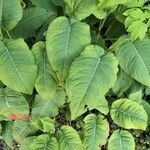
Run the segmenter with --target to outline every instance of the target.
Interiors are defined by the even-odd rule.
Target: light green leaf
[[[37,7],[33,7],[31,8],[25,9],[23,15],[23,17],[14,29],[10,32],[11,36],[17,38],[19,37],[26,38],[30,37],[34,35],[36,30],[43,24],[51,17],[51,18],[55,18],[55,13],[51,12],[51,13],[46,10],[42,8]]]
[[[83,145],[79,136],[79,135],[76,130],[69,126],[62,126],[60,130],[58,131],[56,136],[57,136],[58,141],[59,145],[59,149],[62,150],[84,150]]]
[[[79,22],[71,24],[67,18],[65,17],[59,17],[56,19],[51,23],[47,32],[46,40],[46,44],[49,61],[53,68],[56,72],[61,83],[63,83],[66,78],[68,74],[69,68],[72,62],[76,56],[78,56],[83,49],[86,45],[90,44],[91,40],[90,35],[90,30],[88,25],[84,23]]]
[[[48,99],[49,100],[44,100],[38,95],[36,95],[34,102],[32,106],[32,118],[35,119],[41,118],[44,117],[53,117],[57,115],[58,113],[58,108],[62,106],[63,106],[63,105],[65,102],[65,93],[62,91],[57,91],[52,98]]]
[[[127,31],[131,33],[131,37],[132,41],[137,40],[135,39],[140,38],[140,40],[143,40],[144,36],[145,37],[147,30],[148,27],[147,26],[144,22],[140,21],[136,21],[132,22],[132,24],[128,27]]]
[[[148,118],[146,113],[144,109],[141,105],[134,101],[127,99],[123,98],[125,99],[120,99],[113,102],[110,113],[113,120],[116,124],[124,128],[129,129],[138,129],[145,130],[147,126],[147,124]]]
[[[19,92],[22,92],[28,94],[32,94],[32,92],[36,78],[37,72],[37,66],[35,65],[35,61],[32,53],[29,49],[27,45],[24,41],[24,40],[20,38],[15,40],[10,40],[0,41],[0,68],[1,72],[0,75],[0,79],[4,84],[13,89]]]
[[[115,131],[114,131],[109,140],[108,145],[108,150],[135,150],[135,144],[134,139],[131,133],[127,131],[123,130],[117,130]]]
[[[108,111],[107,102],[104,97],[105,95],[111,87],[113,87],[116,80],[117,73],[118,69],[117,66],[118,64],[116,59],[112,53],[108,53],[104,56],[104,49],[98,46],[90,45],[91,46],[87,46],[80,56],[72,63],[68,78],[66,84],[66,90],[68,97],[68,102],[70,102],[70,104],[71,118],[74,119],[86,112],[87,108],[85,108],[85,104],[87,106],[89,110],[96,108],[97,109],[103,113],[107,114]]]
[[[86,150],[99,150],[101,145],[105,144],[108,136],[109,134],[109,125],[106,119],[101,115],[97,116],[95,114],[91,114],[87,116],[86,116],[84,120],[84,124],[83,139],[84,142],[83,143]]]
[[[43,150],[60,150],[58,148],[58,144],[56,138],[52,137],[51,137],[48,135],[45,134],[35,137],[29,147],[29,150],[38,150],[36,149]]]
[[[48,60],[44,42],[39,42],[35,44],[32,49],[34,55],[36,60],[36,62],[38,66],[38,75],[35,85],[35,87],[37,91],[42,98],[47,100],[48,99],[52,97],[55,93],[58,87],[57,79],[55,74],[50,65]]]
[[[39,129],[41,131],[45,132],[54,133],[55,131],[54,120],[53,120],[48,117],[44,117],[46,118],[37,119],[36,121],[32,121],[31,124],[32,125],[37,129]]]
[[[8,30],[10,30],[14,28],[20,20],[21,19],[23,15],[22,10],[21,1],[19,0],[0,0],[0,28],[3,27],[7,29]]]
[[[0,115],[4,116],[4,118],[5,116],[7,121],[7,119],[10,120],[28,120],[29,118],[29,108],[28,104],[26,100],[21,93],[19,93],[8,88],[4,88],[6,89],[0,89]],[[0,120],[3,120],[3,118],[0,118]]]
[[[31,136],[23,139],[21,144],[20,147],[21,150],[28,150],[29,148],[29,146],[32,142],[35,137],[36,136]]]
[[[64,0],[65,4],[66,2],[66,6],[65,8],[66,12],[70,17],[72,19],[80,20],[84,19],[90,15],[93,13],[91,12],[94,12],[96,5],[96,0]]]
[[[121,69],[120,69],[117,76],[117,79],[113,88],[112,89],[115,94],[120,97],[130,86],[133,82],[133,79],[125,72]]]
[[[115,51],[116,51],[116,55],[120,65],[123,70],[127,73],[133,78],[139,82],[145,85],[150,87],[150,65],[149,61],[150,55],[150,39],[146,38],[141,41],[139,40],[135,40],[137,41],[132,42],[128,39],[121,44],[120,45]]]

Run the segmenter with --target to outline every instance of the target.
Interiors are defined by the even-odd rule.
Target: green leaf
[[[109,125],[106,119],[101,115],[96,116],[95,114],[91,114],[87,116],[86,116],[84,120],[84,128],[83,135],[84,133],[83,140],[84,138],[83,142],[84,141],[83,143],[86,150],[99,150],[101,145],[104,145],[106,142],[107,138],[109,134]]]
[[[49,137],[49,135],[44,134],[36,137],[35,137],[29,147],[29,150],[38,150],[36,149],[45,150],[60,150],[58,148],[58,144],[56,138],[52,137]]]
[[[19,92],[22,92],[28,94],[32,94],[32,92],[36,78],[37,70],[37,66],[35,65],[35,61],[32,53],[29,49],[27,45],[24,41],[23,39],[19,38],[20,39],[12,40],[8,40],[0,41],[0,71],[1,69],[0,79],[4,84],[13,89]]]
[[[115,131],[114,131],[109,140],[108,145],[108,150],[135,150],[135,144],[134,139],[131,133],[127,131],[123,130],[117,130]]]
[[[35,119],[41,118],[44,117],[55,117],[58,113],[58,108],[62,106],[63,106],[63,105],[65,102],[65,93],[62,91],[57,91],[53,97],[47,100],[43,100],[39,95],[36,95],[34,102],[32,106],[32,118]]]
[[[62,150],[84,150],[83,145],[80,138],[78,132],[77,134],[76,130],[69,126],[62,126],[60,130],[58,131],[56,136],[57,136],[58,141],[59,145],[59,149]]]
[[[3,122],[2,123],[2,130],[1,134],[3,139],[10,148],[13,148],[13,129],[12,131],[13,127],[13,123],[14,122],[10,121],[5,122],[7,121]]]
[[[46,118],[39,119],[35,121],[32,121],[31,124],[32,125],[37,129],[38,129],[44,132],[45,134],[45,132],[54,133],[55,131],[54,120],[53,120],[48,117],[44,117]]]
[[[38,129],[37,129],[32,125],[31,124],[29,121],[15,121],[13,125],[13,137],[15,140],[17,142],[21,144],[23,143],[21,142],[25,142],[23,140],[27,137],[35,135],[37,133]]]
[[[50,65],[48,60],[44,42],[39,42],[37,43],[33,46],[32,51],[35,57],[38,68],[38,75],[35,85],[35,87],[37,91],[42,98],[47,100],[48,99],[52,97],[55,93],[58,87],[57,79],[55,74]]]
[[[89,110],[91,110],[95,108],[101,112],[107,114],[108,111],[107,102],[104,97],[105,95],[111,87],[113,87],[116,80],[117,73],[118,69],[117,66],[118,64],[116,59],[112,53],[108,53],[104,56],[104,49],[98,46],[90,45],[91,46],[87,46],[80,56],[72,63],[66,85],[66,90],[68,97],[68,102],[70,102],[70,104],[71,118],[74,119],[86,112],[87,108],[84,107],[87,106]]]
[[[50,135],[44,134],[36,137],[35,137],[29,147],[29,150],[35,150],[39,149],[44,150],[58,150],[58,144],[56,138],[52,137],[48,136]]]
[[[141,21],[136,21],[132,22],[132,24],[128,27],[127,31],[130,32],[131,32],[131,37],[132,41],[137,40],[135,39],[140,38],[140,40],[144,40],[143,39],[145,36],[148,28],[146,24]]]
[[[65,4],[66,2],[66,6],[65,8],[66,12],[70,17],[72,19],[80,20],[84,19],[90,15],[93,13],[91,12],[94,12],[96,5],[96,0],[64,0]]]
[[[52,13],[52,12],[55,13],[56,13],[56,6],[50,1],[52,0],[41,0],[43,1],[39,0],[30,0],[32,3],[33,4],[38,7],[44,8],[45,9]]]
[[[133,79],[125,72],[121,69],[120,69],[117,76],[117,79],[113,88],[112,89],[114,93],[118,96],[121,96],[130,86],[133,82]]]
[[[146,112],[148,117],[148,125],[150,125],[150,104],[147,102],[143,100],[141,103],[141,104]]]
[[[125,99],[120,99],[113,102],[110,113],[111,113],[111,117],[116,124],[124,128],[129,129],[138,129],[145,130],[147,126],[148,117],[144,109],[141,105],[134,101],[127,99],[123,98]]]
[[[4,88],[6,89],[0,89],[0,115],[4,116],[5,118],[6,116],[6,120],[28,120],[29,118],[29,108],[28,104],[26,100],[21,93],[19,93],[8,88]],[[0,120],[3,120],[3,118],[0,118]]]
[[[25,150],[29,149],[29,145],[31,144],[35,137],[36,136],[31,136],[23,139],[21,144],[20,147],[21,150]]]
[[[90,34],[89,26],[87,24],[79,22],[71,24],[67,18],[65,17],[59,17],[56,19],[51,23],[47,32],[46,39],[46,44],[48,56],[50,63],[55,71],[56,71],[58,77],[61,83],[63,83],[66,78],[67,77],[70,65],[76,56],[78,56],[83,49],[86,45],[90,44],[91,41]]]
[[[51,18],[55,18],[55,15],[52,11],[51,13],[46,10],[42,8],[37,7],[33,7],[31,8],[25,9],[23,15],[23,17],[14,29],[10,32],[11,36],[17,38],[19,37],[26,38],[30,37],[34,35],[36,30],[45,22],[51,17]]]
[[[0,3],[0,28],[3,27],[7,29],[8,30],[10,30],[14,28],[20,20],[22,17],[23,16],[21,4],[20,0],[1,0]]]
[[[121,44],[120,45],[115,51],[116,51],[116,56],[122,69],[127,73],[133,78],[139,82],[145,85],[150,87],[150,65],[149,61],[150,55],[150,39],[146,38],[141,41],[139,40],[135,40],[137,41],[132,42],[128,39]]]

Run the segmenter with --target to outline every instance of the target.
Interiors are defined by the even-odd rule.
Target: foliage
[[[0,131],[1,135],[0,144],[0,149],[16,150],[104,150],[149,150],[150,146],[150,4],[149,0],[0,0]]]

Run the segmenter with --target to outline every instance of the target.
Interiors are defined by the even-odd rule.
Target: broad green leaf
[[[46,44],[47,52],[50,63],[55,71],[56,71],[58,77],[61,83],[63,83],[65,80],[68,74],[69,68],[72,62],[76,56],[78,56],[83,49],[86,45],[90,44],[91,41],[90,34],[89,26],[87,24],[79,22],[73,23],[71,24],[67,18],[65,17],[59,17],[56,19],[51,23],[47,32],[46,39]]]
[[[125,99],[120,99],[113,102],[110,113],[111,115],[111,117],[116,124],[124,128],[129,129],[138,129],[145,130],[147,126],[148,117],[144,109],[141,105],[134,101],[127,99],[123,98]]]
[[[51,18],[55,18],[55,15],[52,11],[51,13],[46,10],[42,8],[37,7],[34,7],[26,9],[25,8],[22,19],[20,21],[14,29],[10,32],[11,36],[17,38],[19,37],[26,38],[30,37],[34,35],[36,30],[45,22],[51,17]]]
[[[36,95],[34,102],[32,106],[32,118],[35,119],[41,118],[44,117],[53,117],[57,115],[58,113],[58,108],[62,106],[63,106],[63,105],[65,102],[65,93],[62,91],[57,91],[53,97],[47,100],[43,100],[39,95]]]
[[[146,38],[141,41],[139,40],[135,40],[137,41],[132,42],[128,39],[121,44],[120,45],[119,47],[115,49],[117,58],[122,69],[127,73],[133,78],[139,82],[145,85],[150,87],[150,60],[149,62],[150,54],[150,39]]]
[[[30,0],[32,3],[33,4],[38,7],[44,8],[45,9],[49,11],[50,12],[56,13],[56,8],[52,2],[50,1],[52,0]]]
[[[14,28],[20,20],[21,19],[23,15],[22,10],[21,1],[19,0],[0,0],[0,30],[2,26],[3,27],[7,29],[8,30],[10,30]]]
[[[138,82],[134,81],[132,85],[131,85],[129,89],[129,93],[128,98],[132,100],[134,100],[138,103],[141,103],[143,95],[143,92],[144,86]]]
[[[32,53],[29,49],[27,45],[24,41],[23,39],[19,38],[20,39],[12,40],[8,40],[0,41],[0,69],[1,71],[0,76],[0,80],[7,86],[19,92],[22,92],[28,94],[32,94],[32,92],[36,78],[37,72],[37,67]]]
[[[91,45],[86,47],[82,53],[72,64],[70,69],[69,76],[66,83],[66,90],[68,97],[68,102],[70,102],[70,104],[71,118],[74,119],[86,112],[87,108],[84,107],[87,106],[89,110],[96,108],[97,109],[103,113],[107,114],[108,110],[107,106],[107,102],[104,97],[105,95],[111,87],[113,87],[116,80],[117,73],[118,69],[117,66],[118,64],[116,59],[112,53],[107,53],[105,56],[104,51],[102,47]]]
[[[148,117],[148,125],[150,125],[150,105],[147,101],[143,100],[141,103],[141,104],[146,112]]]
[[[44,132],[45,134],[45,132],[54,133],[55,131],[54,120],[53,120],[48,117],[44,117],[46,118],[38,119],[36,120],[31,122],[31,126],[32,124],[36,129],[40,129],[39,130]]]
[[[120,69],[117,76],[117,79],[113,88],[112,89],[115,94],[117,94],[117,96],[121,96],[130,86],[133,82],[133,79],[125,72],[121,69]]]
[[[62,126],[60,130],[58,131],[56,136],[57,136],[58,141],[59,145],[59,150],[84,150],[83,145],[79,136],[79,135],[76,130],[69,126]]]
[[[29,136],[29,137],[22,139],[20,147],[21,150],[28,150],[29,148],[29,146],[32,142],[34,140],[35,136]]]
[[[17,142],[21,144],[26,137],[32,136],[36,134],[38,130],[39,129],[34,128],[33,124],[32,126],[31,123],[28,121],[15,121],[13,125],[13,137]]]
[[[13,129],[12,131],[13,127],[13,122],[11,121],[6,121],[1,123],[2,125],[2,130],[1,134],[3,139],[10,148],[14,148],[12,147],[13,145]]]
[[[56,138],[52,137],[51,137],[48,135],[45,134],[35,137],[29,147],[29,150],[39,150],[37,149],[42,150],[59,150],[58,145]]]
[[[95,114],[91,114],[87,116],[86,116],[84,120],[83,141],[84,146],[86,150],[99,150],[101,145],[104,145],[106,142],[107,138],[109,134],[109,125],[106,119],[104,119],[104,116],[100,115],[96,116]]]
[[[36,62],[38,67],[38,75],[37,79],[35,83],[35,87],[37,91],[42,98],[47,100],[48,99],[52,97],[55,93],[57,89],[58,85],[56,76],[50,65],[48,60],[44,42],[39,42],[37,43],[33,46],[32,51],[35,57]]]
[[[134,139],[131,133],[127,131],[123,130],[117,130],[113,132],[108,142],[108,150],[135,150],[135,144]]]
[[[8,88],[4,88],[6,89],[0,89],[0,115],[4,116],[4,118],[5,116],[7,121],[7,119],[10,120],[28,120],[29,118],[29,108],[28,104],[26,100],[21,93],[19,93]],[[0,120],[2,120],[4,119],[0,117]]]
[[[96,4],[96,0],[64,0],[65,4],[66,2],[66,6],[65,8],[66,12],[70,17],[71,19],[75,19],[80,20],[84,19],[90,15],[95,11]]]

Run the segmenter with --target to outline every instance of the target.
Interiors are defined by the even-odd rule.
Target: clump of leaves
[[[0,90],[0,117],[1,149],[34,150],[41,150],[45,149],[50,150],[109,150],[148,150],[150,147],[150,82],[150,46],[149,32],[150,26],[150,9],[148,0],[0,0]]]

